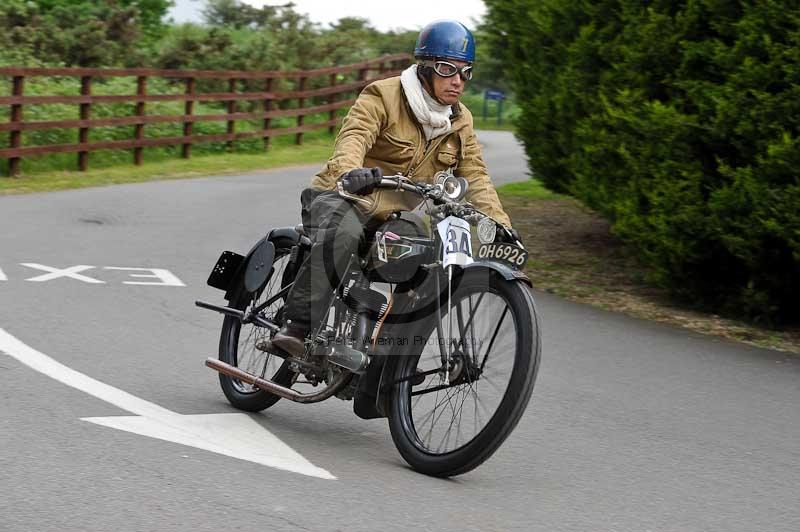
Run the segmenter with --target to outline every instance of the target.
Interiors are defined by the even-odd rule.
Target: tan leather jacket
[[[381,167],[385,175],[400,173],[417,181],[430,182],[436,172],[453,167],[455,176],[464,176],[469,182],[466,200],[510,228],[510,219],[504,211],[487,171],[473,128],[472,114],[462,105],[455,105],[451,131],[426,143],[423,132],[406,101],[399,76],[374,82],[364,89],[344,120],[336,141],[333,155],[311,183],[317,189],[334,189],[341,174],[359,167]],[[383,219],[394,210],[412,210],[421,200],[412,194],[397,191],[380,189],[364,197],[368,202],[356,204],[368,215]]]

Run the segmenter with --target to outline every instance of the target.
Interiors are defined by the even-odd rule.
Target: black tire
[[[223,322],[219,346],[219,360],[288,387],[292,385],[295,375],[288,367],[287,363],[278,357],[256,349],[256,344],[272,337],[270,330],[251,323],[241,324],[237,318],[226,316]],[[275,257],[272,271],[263,286],[253,294],[245,289],[243,279],[233,294],[228,305],[239,310],[245,310],[250,306],[267,300],[293,280],[296,272],[290,263],[291,241],[278,240],[275,244]],[[220,373],[219,378],[221,387],[230,404],[239,409],[250,412],[257,412],[268,408],[276,403],[280,397],[242,382],[237,379]],[[280,298],[264,310],[263,315],[281,326],[285,298]]]
[[[452,349],[453,380],[446,384],[441,373],[431,373],[423,377],[418,373],[435,371],[437,362],[443,368],[438,336],[436,315],[412,327],[409,345],[394,361],[391,382],[395,383],[390,393],[389,425],[393,440],[402,457],[417,471],[431,476],[448,477],[465,473],[477,467],[489,458],[509,435],[521,417],[530,399],[539,365],[541,347],[539,321],[530,289],[520,281],[508,281],[487,267],[465,270],[460,282],[453,285],[453,320],[459,322],[449,338],[469,338],[470,342],[457,342]],[[510,365],[506,387],[502,390],[494,384],[495,375],[490,367],[489,355],[496,344],[499,350],[490,362],[498,366]],[[498,395],[497,406],[487,410],[486,421],[482,426],[480,382],[484,382],[484,397]],[[440,418],[452,415],[452,420],[437,448],[435,444],[441,432],[434,433],[434,426]],[[473,419],[474,435],[464,437],[463,443],[458,445],[465,413]],[[435,403],[431,412],[424,416],[426,405],[419,406],[422,400],[437,402],[441,393],[444,397],[438,417]],[[516,346],[503,351],[496,342],[502,335],[501,341],[512,335]],[[486,334],[476,334],[472,328],[479,329],[484,315],[489,326]],[[458,424],[453,447],[449,445],[456,416]],[[468,413],[464,406],[469,397],[474,404],[474,413]],[[446,324],[448,304],[444,300],[442,308],[442,322]],[[508,330],[507,323],[513,323],[513,333],[499,334]],[[485,355],[479,355],[487,340]],[[492,313],[494,302],[499,302],[496,311]],[[415,414],[418,418],[419,430],[415,425]],[[475,315],[474,321],[463,315]],[[432,335],[437,335],[436,342],[431,341]],[[505,322],[508,314],[514,319]]]

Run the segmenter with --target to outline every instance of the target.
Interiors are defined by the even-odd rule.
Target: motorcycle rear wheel
[[[492,270],[478,269],[466,271],[452,294],[451,357],[449,383],[445,381],[444,366],[447,344],[448,305],[443,301],[441,326],[436,326],[437,318],[424,320],[414,328],[409,341],[394,366],[389,414],[390,431],[398,451],[411,467],[424,474],[439,477],[449,477],[465,473],[479,466],[497,450],[519,421],[530,399],[539,365],[541,347],[539,322],[530,289],[519,281],[509,282]]]
[[[293,384],[295,375],[282,358],[257,348],[274,335],[270,330],[252,323],[242,324],[236,317],[226,316],[223,321],[219,346],[219,359],[231,365],[287,387]],[[247,291],[242,280],[240,286],[236,288],[230,301],[230,306],[239,310],[253,308],[267,301],[295,279],[290,262],[291,243],[280,241],[275,242],[275,256],[272,270],[264,285],[254,293]],[[274,405],[281,397],[220,373],[219,378],[222,391],[232,406],[248,412],[259,412]],[[286,297],[281,297],[260,312],[263,317],[272,321],[279,325],[283,323],[283,307]]]

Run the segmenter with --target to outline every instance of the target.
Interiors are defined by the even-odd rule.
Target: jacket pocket
[[[374,145],[367,154],[367,157],[377,161],[383,161],[395,166],[402,166],[411,161],[415,153],[415,145],[413,141],[392,135],[391,133],[383,132],[376,140]]]
[[[436,159],[439,167],[445,167],[447,168],[457,166],[463,158],[463,154],[461,148],[463,144],[460,136],[461,132],[460,131],[455,134],[449,135],[439,147],[436,155]]]
[[[441,146],[437,154],[437,159],[439,166],[450,167],[456,166],[460,160],[459,153],[459,148],[449,142],[447,142]]]
[[[453,166],[457,164],[458,159],[455,153],[448,151],[440,151],[437,156],[438,161],[443,165],[447,167]]]
[[[385,130],[382,135],[388,142],[398,148],[402,149],[409,148],[413,149],[415,143],[410,139],[399,137]]]

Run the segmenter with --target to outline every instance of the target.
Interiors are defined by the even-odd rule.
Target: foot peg
[[[263,339],[256,342],[255,349],[266,353],[270,355],[278,356],[284,358],[289,355],[281,349],[273,344],[273,342],[269,339]]]
[[[270,340],[264,339],[259,341],[255,343],[255,348],[260,351],[270,353],[272,348],[272,343]]]

